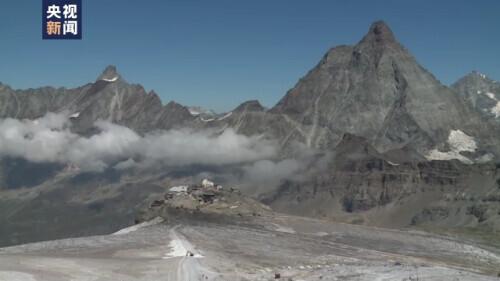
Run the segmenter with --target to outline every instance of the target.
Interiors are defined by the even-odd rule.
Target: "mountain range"
[[[234,184],[245,179],[241,172],[268,162],[248,163],[254,161],[269,161],[270,173],[283,172],[283,176],[276,181],[257,184],[252,180],[240,183],[248,193],[280,211],[302,215],[325,217],[349,222],[393,227],[430,226],[436,229],[471,228],[487,231],[500,229],[500,176],[498,163],[500,159],[500,84],[477,72],[465,76],[449,87],[443,84],[417,62],[407,49],[400,44],[386,23],[379,21],[372,24],[367,33],[356,45],[333,47],[274,107],[267,109],[256,100],[246,101],[230,112],[219,114],[170,102],[164,105],[155,91],[148,92],[140,85],[127,83],[114,66],[108,66],[94,82],[72,89],[48,87],[18,91],[0,83],[0,119],[5,120],[39,120],[50,113],[66,116],[69,124],[49,130],[70,130],[69,138],[90,139],[103,131],[102,121],[123,127],[144,138],[164,132],[187,130],[199,138],[198,131],[212,138],[225,137],[229,130],[238,136],[272,142],[277,153],[269,153],[268,159],[243,158],[232,162],[216,163],[192,161],[188,164],[119,169],[126,163],[143,161],[153,153],[113,155],[101,161],[113,164],[100,171],[81,171],[78,162],[56,160],[33,161],[4,151],[0,163],[0,221],[4,226],[0,232],[0,244],[6,245],[39,240],[108,232],[131,223],[137,210],[171,184],[193,180],[203,174]],[[49,231],[40,226],[46,223],[55,225]],[[293,172],[284,173],[284,165]],[[6,132],[0,144],[9,137]],[[251,142],[247,147],[256,148]],[[33,138],[27,133],[25,139]]]

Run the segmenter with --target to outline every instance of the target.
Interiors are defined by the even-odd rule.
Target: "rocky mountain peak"
[[[169,101],[165,106],[165,107],[172,108],[185,108],[184,106],[174,101]]]
[[[453,84],[451,86],[458,95],[465,100],[480,113],[487,118],[491,118],[500,121],[500,84],[497,82],[489,78],[484,74],[477,71],[473,71],[466,75]]]
[[[362,41],[367,42],[383,43],[396,42],[395,36],[389,26],[383,21],[376,21],[371,25],[369,30],[367,34],[365,36]]]
[[[180,115],[185,117],[187,117],[182,119],[192,119],[192,116],[187,107],[180,104],[174,101],[170,101],[163,107],[168,111],[172,112],[176,112]]]
[[[487,76],[484,74],[476,70],[473,71],[467,76],[472,77],[479,79],[487,79]]]
[[[453,84],[457,84],[458,82],[462,83],[466,82],[471,83],[483,83],[488,81],[489,79],[486,75],[476,70],[474,70],[469,73],[461,78],[456,82]]]
[[[102,73],[97,79],[97,81],[115,82],[116,81],[121,77],[117,70],[116,66],[112,65],[110,65],[106,67]]]
[[[398,42],[391,30],[384,21],[377,21],[371,25],[368,32],[358,44],[351,46],[342,46],[331,49],[318,65],[305,75],[280,101],[270,112],[280,114],[294,133],[282,135],[288,143],[292,139],[314,148],[331,147],[342,139],[346,132],[366,139],[378,152],[382,153],[407,146],[424,156],[438,144],[446,142],[451,130],[460,130],[496,148],[498,141],[491,128],[486,129],[479,124],[481,116],[464,102],[458,95],[438,81],[433,75],[420,65],[407,49]],[[487,109],[493,117],[499,112],[493,101],[489,101]],[[492,90],[484,93],[496,93]]]
[[[241,104],[234,110],[235,112],[252,111],[264,111],[265,109],[260,103],[258,100],[250,100]]]
[[[465,87],[469,90],[479,94],[486,91],[494,91],[496,90],[491,88],[498,88],[497,82],[493,81],[484,74],[478,71],[474,70],[461,78],[450,86],[456,90]]]

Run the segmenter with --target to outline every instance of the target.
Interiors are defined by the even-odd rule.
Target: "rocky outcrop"
[[[466,165],[457,160],[449,161],[419,161],[393,162],[389,159],[399,152],[392,151],[390,156],[379,152],[370,145],[366,139],[346,134],[336,148],[336,152],[325,171],[319,171],[305,175],[299,180],[290,180],[284,183],[275,191],[261,198],[264,202],[279,211],[312,216],[328,217],[341,220],[362,222],[373,225],[399,227],[433,224],[444,227],[472,227],[483,226],[489,229],[498,229],[500,220],[498,204],[488,200],[495,200],[496,194],[500,194],[496,181],[500,175],[499,168],[492,164],[474,165]]]
[[[244,111],[261,112],[265,110],[265,109],[260,103],[259,101],[255,100],[249,100],[251,101],[247,101],[238,106],[233,112],[246,112]]]
[[[273,214],[270,208],[255,200],[242,194],[239,190],[231,187],[225,188],[219,185],[215,185],[211,182],[205,179],[201,184],[194,184],[187,186],[182,186],[172,187],[160,198],[155,199],[138,213],[136,223],[147,221],[159,216],[168,221],[173,221],[183,219],[196,219],[222,221],[233,223],[246,217],[254,217]],[[204,184],[206,180],[211,184]]]
[[[485,75],[476,71],[474,71],[460,79],[451,86],[462,98],[484,116],[497,122],[500,122],[500,83],[489,78]]]

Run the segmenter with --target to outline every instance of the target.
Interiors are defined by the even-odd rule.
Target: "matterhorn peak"
[[[117,71],[116,66],[112,65],[108,65],[110,66],[107,66],[100,76],[99,76],[97,80],[100,81],[98,80],[109,82],[114,82],[120,79],[120,75]]]
[[[379,43],[393,42],[396,41],[396,40],[392,31],[388,25],[383,21],[380,20],[373,23],[372,24],[368,32],[365,36],[362,41],[367,41]]]

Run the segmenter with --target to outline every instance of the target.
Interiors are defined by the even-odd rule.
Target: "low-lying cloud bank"
[[[273,142],[258,137],[249,137],[237,134],[233,130],[229,129],[220,134],[216,134],[212,131],[195,132],[188,130],[173,130],[153,133],[144,136],[140,136],[129,128],[104,121],[99,121],[94,124],[101,132],[89,137],[85,137],[72,133],[70,129],[71,124],[67,115],[62,114],[49,113],[43,117],[35,120],[28,120],[6,119],[0,120],[0,156],[19,157],[34,162],[52,162],[75,165],[83,171],[101,171],[109,167],[123,169],[146,163],[160,163],[170,165],[187,165],[196,164],[217,165],[250,163],[274,157],[277,152]],[[255,169],[261,169],[259,164]]]
[[[257,185],[274,185],[278,184],[283,179],[287,178],[291,178],[294,174],[298,172],[304,167],[303,163],[295,159],[287,159],[280,161],[276,162],[268,160],[260,160],[255,162],[250,165],[243,167],[244,173],[243,181],[247,182],[251,182]]]

